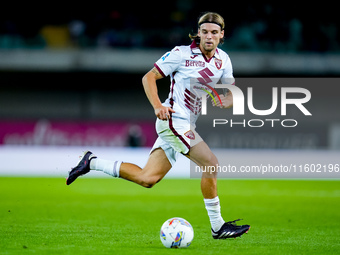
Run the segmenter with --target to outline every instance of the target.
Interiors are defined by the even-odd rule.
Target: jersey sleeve
[[[225,66],[223,70],[223,73],[221,79],[221,83],[224,84],[234,84],[235,82],[235,80],[233,76],[233,71],[231,61],[229,57],[227,57],[227,60]]]
[[[182,57],[181,50],[180,51],[179,47],[175,47],[175,48],[168,52],[163,55],[154,65],[157,69],[162,75],[164,77],[165,77],[176,71],[179,67],[181,62]]]

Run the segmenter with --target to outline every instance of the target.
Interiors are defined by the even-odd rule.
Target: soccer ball
[[[166,220],[161,228],[160,233],[160,239],[164,246],[168,248],[185,248],[189,246],[193,240],[194,234],[193,228],[189,222],[182,218],[176,217]]]

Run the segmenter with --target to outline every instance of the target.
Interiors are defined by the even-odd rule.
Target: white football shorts
[[[200,136],[195,130],[195,127],[192,126],[188,120],[179,118],[171,118],[164,121],[157,118],[156,125],[156,130],[158,137],[150,152],[151,153],[158,148],[162,148],[172,166],[173,166],[177,159],[178,153],[187,154],[191,148],[203,140]]]

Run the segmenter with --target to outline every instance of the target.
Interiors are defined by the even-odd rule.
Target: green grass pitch
[[[81,178],[69,186],[65,186],[65,179],[55,178],[20,178],[0,177],[0,254],[156,254],[328,254],[340,254],[340,181],[300,180],[219,180],[219,195],[222,207],[222,213],[225,220],[244,219],[241,223],[252,225],[249,233],[238,239],[216,240],[211,238],[209,221],[200,191],[200,181],[196,179],[164,179],[152,189],[146,189],[129,182],[118,179]],[[194,228],[195,236],[191,246],[186,249],[168,249],[162,246],[159,236],[160,227],[165,220],[174,216],[186,218]]]

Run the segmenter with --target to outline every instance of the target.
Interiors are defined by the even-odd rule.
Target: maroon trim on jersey
[[[163,72],[160,68],[155,62],[154,65],[159,72],[163,77],[166,77]]]
[[[169,122],[169,127],[171,131],[172,131],[174,135],[178,137],[185,146],[190,150],[190,146],[183,137],[179,134],[178,133],[173,126],[172,115],[170,115]]]
[[[173,100],[173,90],[175,83],[175,77],[176,71],[172,73],[172,79],[170,93],[171,91],[170,104]],[[173,106],[172,104],[171,106]]]
[[[192,102],[193,102],[195,101],[197,97],[190,91],[186,88],[184,94],[185,97]]]
[[[196,48],[200,48],[198,46],[198,44],[196,44],[195,40],[193,40],[190,46],[190,47],[192,50]]]
[[[169,126],[170,130],[172,131],[174,135],[178,137],[187,148],[190,149],[190,146],[186,141],[175,129],[173,125],[172,114],[170,111]],[[173,109],[174,103],[173,94],[173,90],[175,83],[175,76],[176,72],[175,72],[173,73],[172,74],[172,80],[171,87],[170,92],[171,90],[170,104],[172,109]]]
[[[201,108],[200,104],[201,103],[197,102],[197,97],[191,92],[187,89],[186,88],[184,94],[185,100],[184,98],[185,105],[191,112],[197,115],[200,112]]]
[[[194,101],[191,97],[190,99],[186,94],[185,97],[184,101],[185,103],[190,105],[194,103]]]
[[[209,59],[207,59],[207,58],[202,52],[202,54],[204,58],[207,63],[211,63],[210,62],[212,58],[213,60],[214,56]]]

